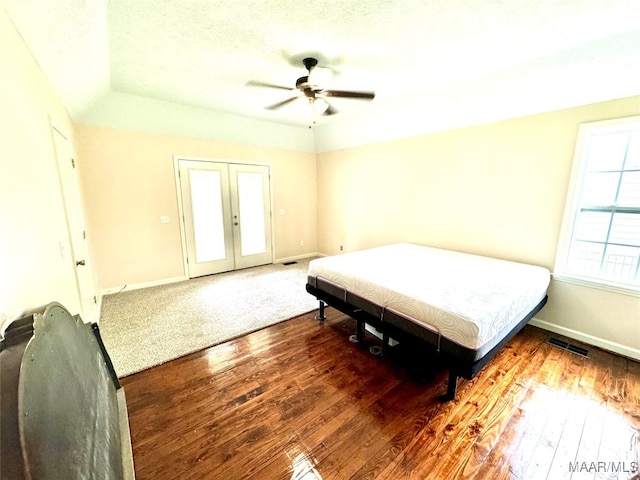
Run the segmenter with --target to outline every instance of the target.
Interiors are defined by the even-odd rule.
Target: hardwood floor
[[[355,321],[328,307],[325,323],[316,322],[311,313],[122,379],[127,399],[137,479],[344,479],[559,478],[637,478],[640,455],[640,364],[590,347],[588,359],[545,343],[548,332],[527,325],[472,381],[460,380],[456,401],[441,403],[438,397],[446,391],[447,373],[433,365],[418,371],[414,366],[428,363],[401,349],[388,358],[373,357],[364,346],[351,344],[347,338],[355,329]]]

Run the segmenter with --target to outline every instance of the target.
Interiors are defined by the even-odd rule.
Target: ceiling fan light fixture
[[[324,100],[320,98],[316,97],[314,98],[309,98],[309,103],[311,108],[314,115],[321,115],[325,113],[329,107],[329,104]]]

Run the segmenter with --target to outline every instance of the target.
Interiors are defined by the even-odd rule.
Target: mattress
[[[510,325],[519,321],[544,299],[550,280],[550,271],[543,267],[412,244],[396,244],[311,260],[307,276],[325,280],[382,308],[382,319],[384,323],[384,312],[389,311],[407,318],[419,325],[465,348],[485,351],[496,343],[499,337]]]

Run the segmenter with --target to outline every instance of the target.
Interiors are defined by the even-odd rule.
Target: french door
[[[188,273],[190,278],[248,267],[272,263],[271,220],[269,177],[269,167],[262,165],[250,165],[190,160],[178,160],[178,167],[182,202]]]

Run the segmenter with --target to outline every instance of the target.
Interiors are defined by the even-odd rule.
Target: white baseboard
[[[151,287],[183,281],[190,279],[186,276],[181,276],[179,277],[174,277],[152,281],[134,284],[130,284],[106,288],[101,290],[101,296],[127,291]],[[307,253],[302,255],[274,259],[273,263],[275,264],[288,262],[310,257],[325,256],[318,253]]]
[[[184,276],[174,277],[157,280],[148,282],[144,282],[133,284],[129,284],[116,287],[111,287],[102,289],[101,294],[102,296],[120,292],[123,291],[127,291],[145,288],[162,285],[166,284],[175,283],[188,280],[188,277]]]
[[[640,361],[640,349],[638,349],[600,338],[578,331],[547,322],[534,317],[529,324],[540,328],[549,331],[598,347],[625,357]]]
[[[283,263],[294,261],[310,257],[314,257],[325,256],[321,254],[316,252],[317,253],[308,253],[295,256],[280,258],[274,259],[273,262],[274,264]]]

